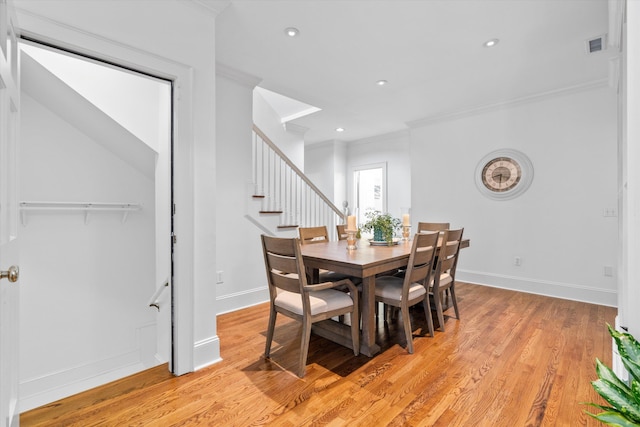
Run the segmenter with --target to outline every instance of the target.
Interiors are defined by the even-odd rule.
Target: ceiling
[[[586,40],[608,33],[608,0],[290,0],[232,0],[216,19],[216,58],[220,64],[262,79],[259,86],[321,109],[320,111],[291,121],[307,129],[305,143],[316,143],[330,140],[351,141],[407,129],[412,122],[428,120],[468,110],[603,81],[608,78],[610,58],[617,56],[616,48],[587,55]],[[287,27],[299,28],[300,34],[294,38],[284,35]],[[483,42],[496,37],[500,42],[493,48],[484,47]],[[376,84],[381,78],[390,82],[382,87]],[[338,127],[345,128],[344,132],[335,132]]]

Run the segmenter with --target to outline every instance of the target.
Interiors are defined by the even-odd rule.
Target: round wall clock
[[[526,155],[516,150],[506,149],[500,149],[492,152],[486,155],[477,165],[475,176],[476,184],[480,192],[490,198],[497,200],[505,200],[513,198],[523,193],[530,186],[533,176],[533,169],[532,164]]]

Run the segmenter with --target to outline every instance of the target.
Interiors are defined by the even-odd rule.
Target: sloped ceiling
[[[153,180],[155,175],[155,168],[156,152],[126,129],[94,105],[71,88],[27,54],[23,54],[21,60],[21,69],[22,89],[30,96],[124,161],[139,171],[149,179]]]
[[[608,32],[608,0],[366,0],[232,0],[216,19],[216,59],[220,64],[259,78],[264,88],[320,108],[319,112],[297,119],[292,122],[309,129],[304,139],[309,143],[335,139],[349,141],[406,129],[414,123],[462,111],[570,88],[587,87],[608,78],[610,58],[619,55],[615,48],[594,54],[586,54],[585,41]],[[283,31],[288,27],[300,29],[299,37],[287,37]],[[482,43],[495,37],[500,41],[494,48],[485,48]],[[384,86],[375,85],[381,78],[390,83]],[[346,128],[344,132],[336,134],[336,127]]]

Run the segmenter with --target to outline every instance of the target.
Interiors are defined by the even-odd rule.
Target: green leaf
[[[625,366],[631,375],[638,381],[640,381],[640,365],[637,364],[640,360],[640,344],[631,334],[617,331],[608,324],[607,325],[610,335],[614,338],[620,355]]]
[[[604,412],[596,415],[585,411],[585,413],[598,420],[608,425],[613,426],[628,427],[639,426],[639,424],[627,419],[621,414],[617,412],[610,411]]]
[[[638,381],[632,380],[631,383],[631,392],[636,402],[640,404],[640,384]]]
[[[592,384],[596,392],[601,396],[618,411],[627,418],[636,422],[640,422],[640,406],[635,401],[628,388],[627,391],[608,381],[600,378],[599,380],[593,381]]]
[[[631,390],[626,383],[620,380],[614,372],[610,368],[605,365],[596,357],[596,371],[599,378],[607,381],[614,384],[620,388],[631,394]]]
[[[626,370],[631,374],[632,379],[637,380],[635,381],[640,381],[640,365],[635,361],[629,360],[625,358],[621,358],[622,361],[625,366]]]

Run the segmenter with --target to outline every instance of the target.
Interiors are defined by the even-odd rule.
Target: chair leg
[[[452,301],[453,304],[456,317],[459,321],[460,318],[459,313],[456,296],[455,293],[455,283],[452,283],[450,288],[450,292]]]
[[[310,336],[311,332],[311,319],[305,318],[302,322],[303,327],[302,332],[302,339],[300,351],[299,368],[298,376],[302,379],[305,375],[306,371],[306,364],[309,347]]]
[[[434,297],[434,301],[436,306],[437,315],[441,331],[443,332],[445,331],[444,320],[443,310],[442,303],[442,296],[440,291],[433,293]]]
[[[433,337],[435,336],[434,330],[434,326],[432,317],[431,312],[429,296],[429,293],[427,292],[423,301],[423,304],[426,318],[430,336]]]
[[[413,354],[414,351],[413,346],[412,327],[411,329],[410,314],[407,306],[400,309],[402,317],[405,333],[407,341],[407,349],[408,353]]]
[[[360,341],[359,339],[360,335],[360,329],[358,320],[359,316],[358,316],[357,312],[352,313],[351,330],[351,335],[354,354],[355,356],[359,356]]]
[[[271,307],[268,324],[267,335],[266,339],[265,352],[265,356],[267,359],[270,355],[270,350],[274,333],[275,326],[277,313],[273,307]]]

